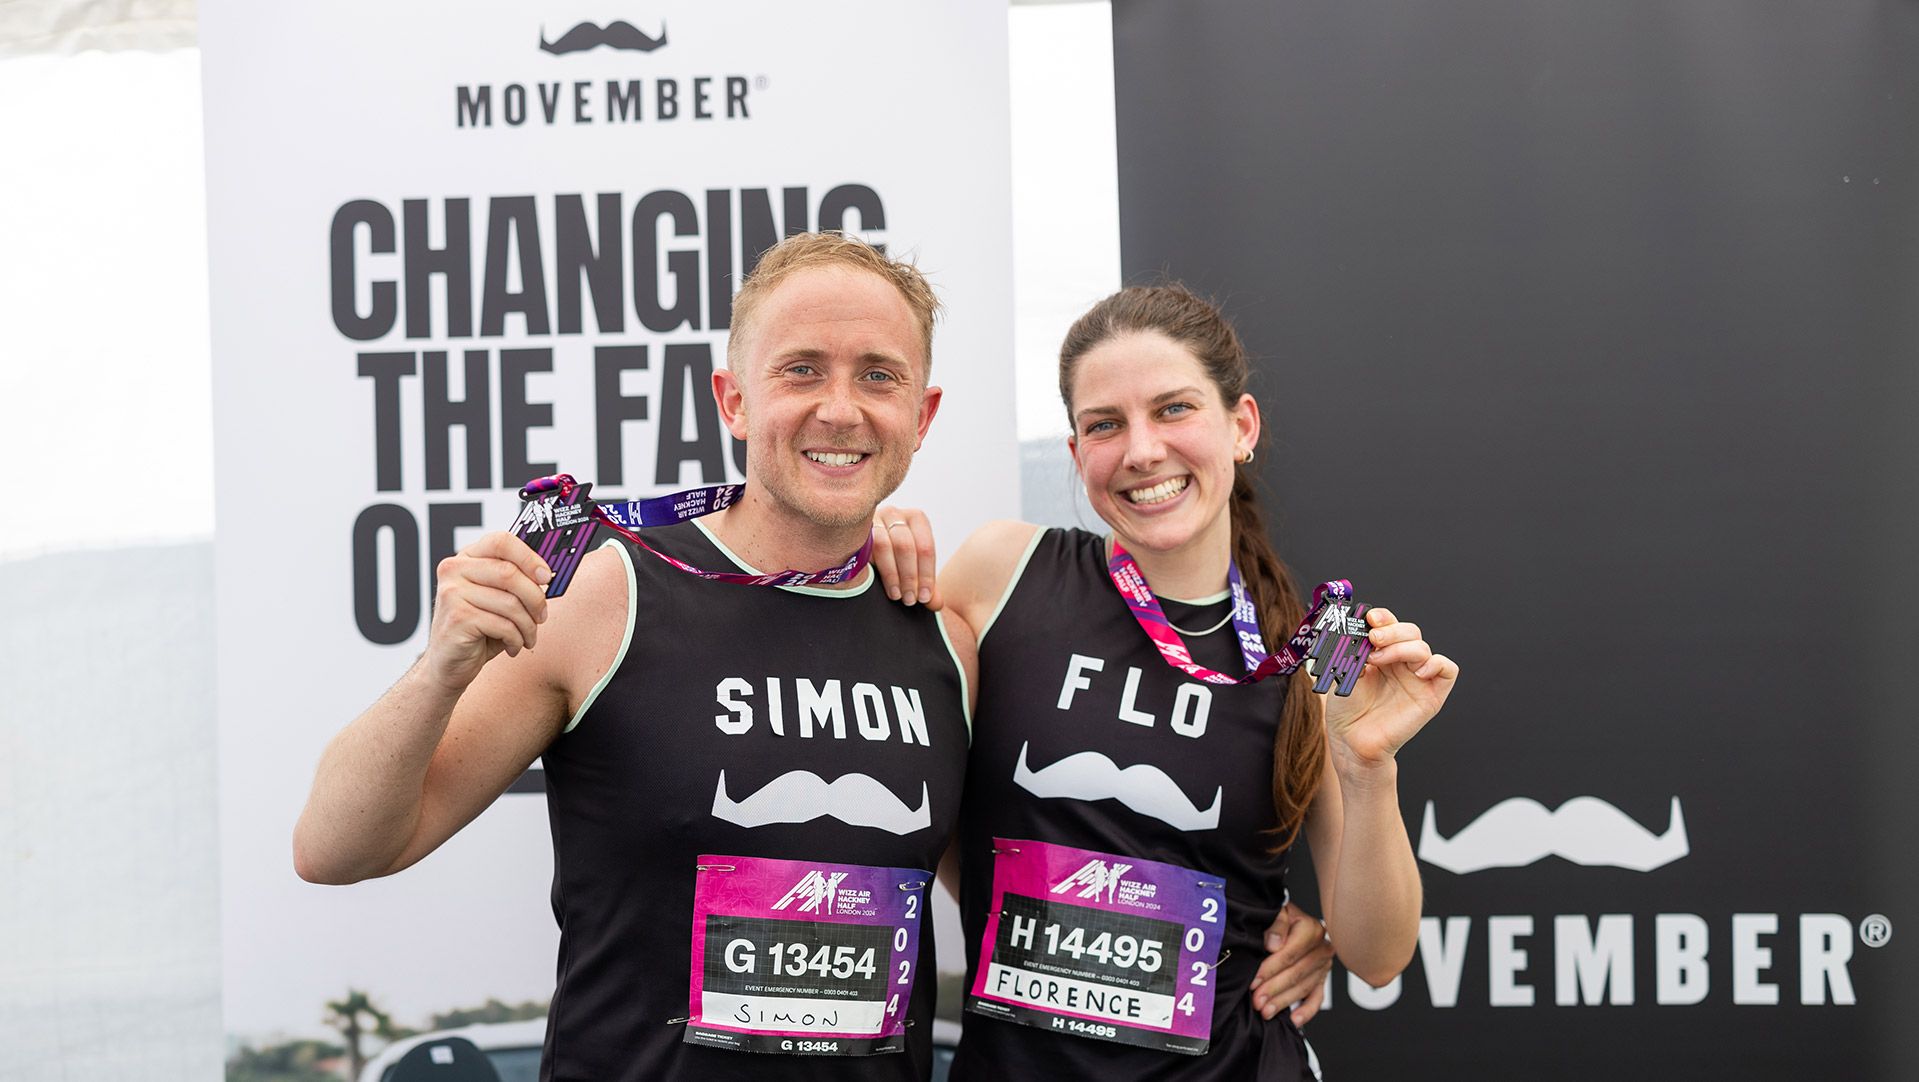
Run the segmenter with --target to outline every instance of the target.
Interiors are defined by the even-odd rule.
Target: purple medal
[[[1279,652],[1267,655],[1257,624],[1257,615],[1236,563],[1229,562],[1229,584],[1232,601],[1232,619],[1248,675],[1238,678],[1198,665],[1172,626],[1134,559],[1115,538],[1108,574],[1138,623],[1170,665],[1201,681],[1225,685],[1252,683],[1274,675],[1289,675],[1304,664],[1316,679],[1313,691],[1323,694],[1334,688],[1339,696],[1349,695],[1359,679],[1372,648],[1363,614],[1369,606],[1356,600],[1349,580],[1331,580],[1316,586],[1307,616]]]
[[[718,582],[758,586],[832,585],[852,580],[868,565],[871,548],[871,538],[839,567],[810,572],[791,570],[762,575],[704,570],[660,552],[645,542],[634,530],[681,523],[725,509],[738,501],[745,489],[744,485],[707,486],[643,500],[603,503],[590,498],[591,483],[577,483],[571,475],[562,474],[533,480],[519,491],[523,504],[510,530],[536,551],[554,572],[546,596],[561,597],[587,551],[595,529],[602,524],[687,574]]]

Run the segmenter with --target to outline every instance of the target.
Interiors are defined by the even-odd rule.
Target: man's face
[[[841,528],[867,524],[879,502],[899,487],[937,409],[941,391],[926,385],[928,366],[914,314],[896,288],[875,274],[846,267],[821,267],[795,272],[760,301],[736,368],[715,373],[715,389],[728,429],[748,444],[747,480],[775,505],[818,526]]]

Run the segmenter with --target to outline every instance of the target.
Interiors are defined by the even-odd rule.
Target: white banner
[[[1011,364],[1011,274],[1005,7],[962,0],[926,4],[679,0],[649,6],[347,3],[304,6],[202,3],[216,421],[217,593],[226,1020],[230,1039],[325,1033],[324,1004],[362,989],[404,1025],[487,1000],[545,999],[552,992],[556,935],[546,896],[552,865],[541,798],[509,794],[425,862],[396,877],[343,889],[305,885],[292,873],[290,834],[324,743],[400,674],[423,646],[434,564],[511,516],[521,483],[562,470],[623,497],[738,479],[743,455],[717,421],[708,375],[723,358],[731,292],[754,256],[785,231],[843,227],[916,259],[949,307],[935,338],[933,377],[946,399],[898,501],[930,509],[946,552],[981,521],[1019,513]]]

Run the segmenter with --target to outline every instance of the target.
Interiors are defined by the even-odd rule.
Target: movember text
[[[1680,1007],[1713,1002],[1744,1006],[1771,1006],[1793,1001],[1802,1006],[1853,1005],[1857,1000],[1849,967],[1854,957],[1854,921],[1835,913],[1739,913],[1711,921],[1692,913],[1557,915],[1536,920],[1530,915],[1423,917],[1414,968],[1377,990],[1348,973],[1344,998],[1363,1008],[1380,1011],[1398,1003],[1410,988],[1423,992],[1432,1008],[1483,1006],[1506,1008],[1551,1004],[1560,1007],[1651,1004]],[[1334,1005],[1334,981],[1328,974],[1325,1007]],[[1468,972],[1474,974],[1468,1002],[1461,1002]],[[1550,977],[1543,971],[1550,953]]]

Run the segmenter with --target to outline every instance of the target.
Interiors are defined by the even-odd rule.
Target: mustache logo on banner
[[[1554,855],[1583,866],[1607,866],[1647,872],[1689,855],[1689,844],[1679,797],[1672,798],[1668,830],[1658,836],[1601,798],[1582,796],[1568,800],[1554,811],[1526,797],[1503,800],[1448,838],[1438,832],[1433,801],[1426,803],[1418,850],[1419,859],[1461,875],[1490,868],[1522,867]]]
[[[666,28],[663,23],[658,38],[652,37],[625,21],[617,20],[602,27],[590,21],[577,24],[551,43],[546,40],[543,27],[541,31],[540,49],[556,55],[585,51],[604,45],[614,49],[644,52],[651,52],[667,44]]]
[[[713,816],[749,829],[774,824],[801,824],[828,815],[854,826],[870,827],[904,835],[930,827],[930,800],[924,780],[918,809],[909,808],[882,783],[866,775],[853,772],[828,783],[818,774],[798,769],[781,775],[738,802],[728,796],[724,770],[720,772],[712,809]]]
[[[1093,750],[1073,754],[1035,772],[1027,764],[1028,744],[1023,743],[1015,767],[1013,782],[1038,797],[1052,799],[1102,800],[1113,799],[1137,813],[1153,817],[1183,832],[1217,828],[1224,787],[1217,788],[1211,806],[1202,811],[1193,804],[1176,782],[1155,766],[1143,763],[1121,769],[1112,759]]]

